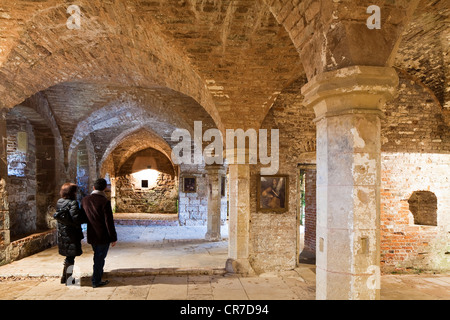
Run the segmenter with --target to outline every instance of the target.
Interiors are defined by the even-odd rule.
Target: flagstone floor
[[[315,300],[315,265],[304,264],[293,270],[275,274],[268,273],[257,276],[243,277],[226,273],[224,269],[228,254],[227,229],[223,229],[224,241],[208,242],[203,239],[206,229],[201,227],[139,226],[118,226],[119,239],[116,247],[110,249],[105,265],[106,277],[110,282],[107,286],[93,289],[90,285],[90,276],[92,268],[92,249],[84,242],[84,254],[76,259],[77,272],[82,279],[70,287],[60,284],[59,276],[61,272],[63,258],[58,255],[57,248],[52,248],[40,253],[0,267],[0,300],[238,300]],[[450,274],[428,274],[400,275],[381,275],[381,300],[450,300]]]

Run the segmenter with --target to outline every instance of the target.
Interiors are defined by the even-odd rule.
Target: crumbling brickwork
[[[305,195],[305,216],[304,223],[305,227],[304,242],[304,248],[311,253],[315,253],[316,249],[316,169],[309,169],[305,171],[306,182]]]
[[[449,261],[448,248],[450,244],[450,239],[448,231],[450,227],[450,208],[449,177],[448,173],[450,160],[450,131],[443,118],[441,107],[433,92],[416,79],[400,71],[399,97],[386,105],[382,129],[382,144],[381,219],[381,259],[383,268],[387,271],[396,268],[404,268],[442,270],[449,270]],[[415,192],[425,192],[434,193],[437,203],[437,218],[435,226],[416,224],[409,201]]]

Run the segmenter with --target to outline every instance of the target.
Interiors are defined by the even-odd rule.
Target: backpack
[[[75,226],[77,225],[73,222],[73,221],[71,216],[69,206],[70,202],[64,206],[56,210],[56,211],[53,216],[58,222],[64,225]]]

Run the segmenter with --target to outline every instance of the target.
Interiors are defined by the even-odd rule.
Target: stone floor
[[[60,285],[59,280],[62,264],[62,257],[58,255],[56,247],[26,258],[0,267],[0,300],[286,300],[315,300],[315,265],[304,264],[293,270],[275,274],[270,273],[249,277],[243,277],[226,273],[224,268],[227,257],[227,229],[223,229],[224,241],[210,242],[202,240],[206,230],[202,227],[140,226],[117,225],[119,241],[115,247],[110,249],[105,266],[106,278],[111,281],[107,286],[94,289],[90,286],[90,277],[92,265],[92,249],[84,242],[84,254],[76,259],[77,271],[81,277],[80,281],[70,286]],[[381,300],[450,300],[450,275],[417,274],[419,275],[383,275],[381,281]]]
[[[89,278],[82,278],[80,283],[76,283],[71,286],[65,286],[59,283],[59,279],[46,277],[38,278],[20,278],[0,281],[0,299],[5,300],[134,300],[314,300],[314,283],[306,282],[300,275],[303,271],[298,272],[294,271],[280,276],[246,277],[240,277],[233,275],[160,275],[130,276],[106,276],[111,281],[107,286],[95,289],[91,287]]]

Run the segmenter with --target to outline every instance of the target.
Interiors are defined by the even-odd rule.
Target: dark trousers
[[[74,265],[75,261],[75,256],[66,256],[65,259],[64,264],[70,265]]]
[[[93,261],[94,261],[93,269],[92,284],[96,285],[100,283],[102,278],[104,265],[105,265],[105,259],[107,255],[109,248],[109,244],[104,244],[106,245],[92,245],[92,246],[94,253]]]
[[[61,283],[64,284],[64,283],[66,284],[67,280],[72,276],[73,272],[73,270],[68,270],[70,266],[73,266],[75,262],[75,256],[66,256],[64,262],[63,273],[61,279]],[[72,281],[73,283],[73,280]]]

